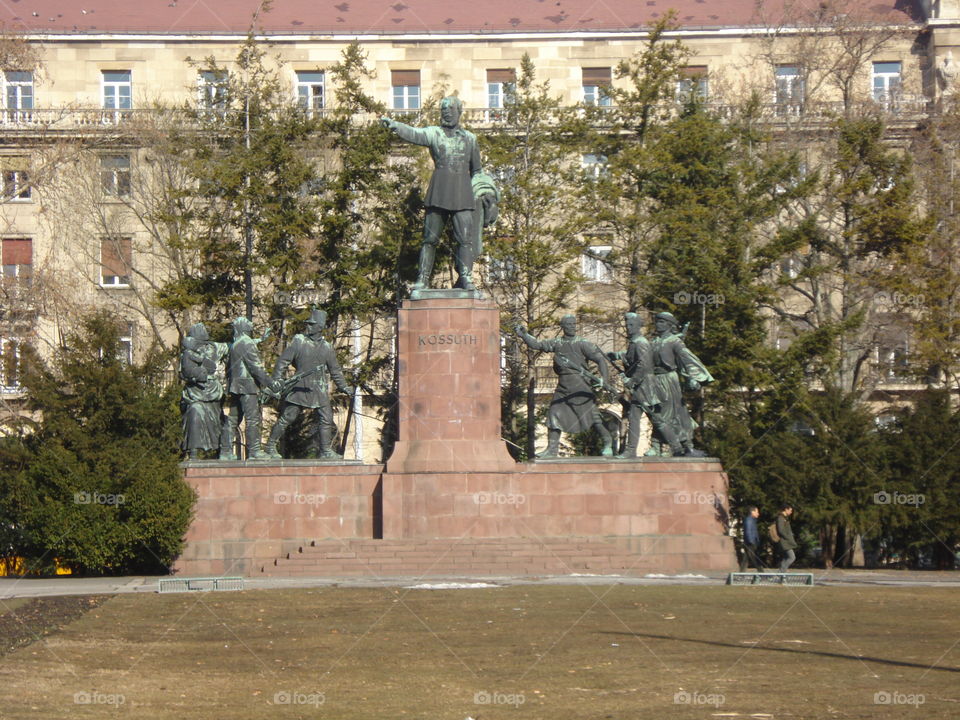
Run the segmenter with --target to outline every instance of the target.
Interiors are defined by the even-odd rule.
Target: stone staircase
[[[685,567],[664,567],[664,555],[647,553],[641,545],[616,538],[549,538],[545,539],[515,538],[493,539],[463,538],[455,539],[364,540],[321,540],[289,547],[283,555],[258,568],[260,576],[283,577],[311,576],[316,577],[481,576],[565,575],[579,573],[630,575],[646,573],[655,570],[683,570]]]

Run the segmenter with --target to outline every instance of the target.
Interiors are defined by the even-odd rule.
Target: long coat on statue
[[[304,334],[297,334],[278,359],[273,374],[273,379],[282,379],[288,366],[293,365],[297,372],[316,371],[301,378],[285,398],[286,403],[309,408],[330,407],[328,373],[338,388],[345,392],[350,391],[337,360],[334,348],[324,339],[313,340]]]
[[[654,364],[654,377],[657,395],[661,398],[661,414],[664,422],[673,427],[680,443],[692,441],[695,424],[684,406],[680,378],[691,379],[703,384],[711,382],[715,380],[703,364],[685,345],[681,336],[675,332],[667,335],[655,337],[651,342]]]
[[[558,429],[568,433],[576,433],[589,430],[598,419],[595,390],[576,368],[587,369],[587,363],[592,362],[606,371],[606,360],[598,347],[582,337],[546,339],[527,341],[528,346],[541,351],[554,353],[553,368],[558,377],[558,384],[550,404],[547,425],[549,429]]]

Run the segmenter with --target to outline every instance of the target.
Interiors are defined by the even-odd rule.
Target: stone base
[[[246,463],[185,463],[187,481],[197,489],[199,499],[185,549],[173,571],[185,575],[310,575],[314,576],[465,575],[533,575],[590,572],[619,574],[733,569],[737,565],[732,541],[723,533],[726,516],[726,478],[718,461],[656,458],[614,461],[587,458],[516,464],[513,472],[455,473],[384,473],[382,466],[340,462],[295,461]]]
[[[321,463],[314,459],[261,462],[184,462],[186,481],[197,490],[198,498],[194,519],[187,533],[184,551],[173,566],[173,572],[185,575],[251,575],[257,563],[271,561],[281,555],[291,542],[307,542],[319,538],[373,538],[381,535],[380,484],[382,466],[336,461]]]

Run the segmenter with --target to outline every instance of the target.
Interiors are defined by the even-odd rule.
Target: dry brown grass
[[[445,591],[334,588],[193,595],[120,595],[43,641],[0,658],[0,716],[7,718],[70,718],[129,717],[186,720],[333,718],[349,720],[409,718],[440,719],[556,718],[560,720],[648,718],[960,718],[960,605],[956,590],[934,588],[529,586]],[[895,701],[923,704],[875,704],[875,693],[889,693]]]

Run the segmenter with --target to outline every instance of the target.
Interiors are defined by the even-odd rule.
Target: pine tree
[[[122,574],[165,571],[179,553],[191,516],[195,492],[184,482],[179,465],[179,436],[178,387],[161,384],[166,358],[153,352],[140,364],[128,364],[121,351],[120,328],[107,311],[84,318],[77,331],[67,336],[48,366],[31,350],[21,379],[33,420],[25,418],[20,436],[5,440],[0,476],[4,489],[0,503],[7,553],[25,558],[29,572],[49,572],[55,561],[79,573]]]

